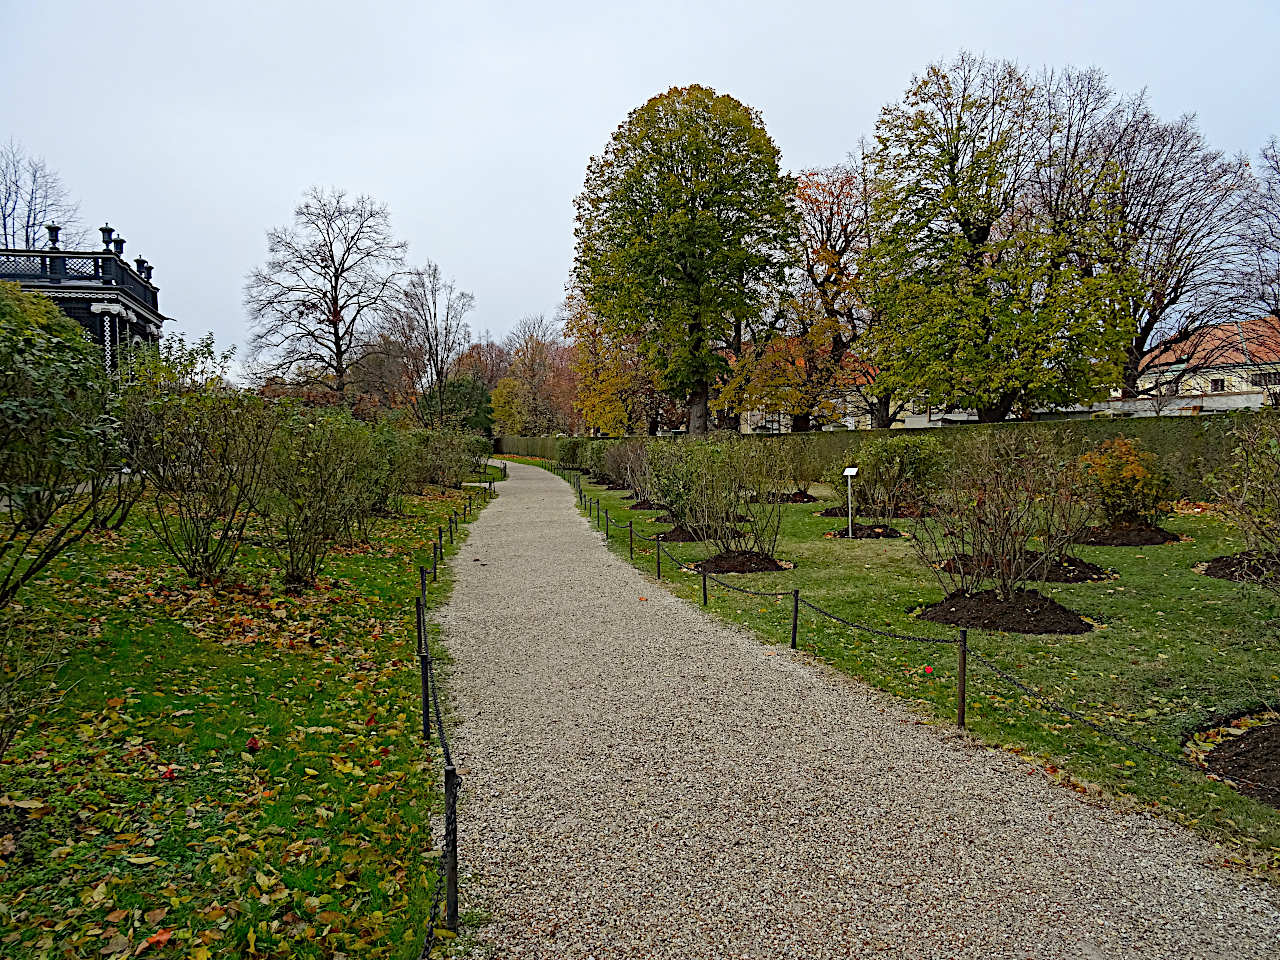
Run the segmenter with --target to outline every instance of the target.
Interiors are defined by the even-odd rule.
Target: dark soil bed
[[[1240,791],[1272,806],[1280,807],[1280,723],[1271,723],[1250,728],[1240,735],[1222,742],[1206,754],[1206,762],[1212,772],[1237,782]]]
[[[854,522],[852,529],[852,539],[863,539],[898,538],[904,536],[900,531],[889,525],[871,524],[871,525]],[[823,534],[824,538],[850,538],[847,525]]]
[[[924,609],[920,614],[920,618],[937,623],[988,630],[1032,634],[1083,634],[1093,628],[1077,614],[1053,600],[1034,591],[1018,591],[1008,600],[1001,600],[993,589],[971,596],[956,592],[939,603]]]
[[[785,494],[773,494],[763,500],[768,503],[800,504],[817,502],[817,498],[809,494],[796,491],[796,492]],[[753,496],[746,501],[749,503],[758,503],[762,502],[762,498],[758,496]]]
[[[629,489],[626,485],[610,484],[606,488],[606,490],[615,492],[618,491],[628,490]]]
[[[775,559],[760,553],[748,551],[734,551],[721,553],[693,565],[697,569],[711,574],[730,573],[776,572],[786,568]]]
[[[894,508],[893,519],[915,519],[921,515],[921,509],[919,505],[913,504],[903,504]],[[847,518],[849,507],[845,504],[828,507],[820,511],[818,515],[825,518]]]
[[[1033,578],[1042,582],[1063,583],[1082,583],[1112,579],[1113,575],[1110,571],[1082,559],[1069,557],[1058,559],[1046,567],[1038,566],[1036,574]],[[940,568],[947,572],[957,572],[971,566],[973,562],[968,554],[944,562]],[[1027,555],[1028,562],[1036,562],[1043,555],[1035,551],[1029,551]]]
[[[1172,542],[1176,542],[1180,539],[1177,535],[1158,527],[1144,524],[1134,524],[1112,527],[1090,527],[1077,542],[1084,545],[1101,546],[1154,546]]]
[[[781,495],[776,498],[776,502],[798,504],[813,503],[818,499],[807,492],[796,491],[790,494]]]
[[[1251,582],[1263,579],[1280,576],[1280,554],[1266,554],[1255,550],[1232,555],[1216,557],[1207,562],[1202,569],[1202,573],[1216,578],[1241,582]]]
[[[704,538],[682,527],[677,526],[668,531],[658,534],[657,539],[664,542],[673,543],[686,543],[703,542]]]
[[[634,510],[661,510],[665,509],[663,505],[649,500],[638,500],[630,505],[629,509]]]

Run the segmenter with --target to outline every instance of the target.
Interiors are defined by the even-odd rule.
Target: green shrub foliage
[[[107,506],[135,488],[113,483],[122,464],[124,451],[116,417],[117,405],[99,353],[87,341],[80,326],[66,317],[44,296],[22,292],[16,284],[0,283],[0,505],[0,607],[6,606],[23,586],[64,549],[79,540]]]
[[[297,412],[283,423],[270,449],[267,484],[258,502],[268,541],[280,560],[286,588],[297,590],[314,584],[324,558],[345,529],[361,524],[372,508],[376,489],[385,475],[387,452],[376,443],[374,430],[343,412]]]
[[[153,531],[188,575],[199,580],[217,579],[233,564],[254,506],[265,490],[269,454],[280,416],[277,405],[229,385],[225,375],[230,355],[216,356],[210,337],[191,346],[179,337],[169,337],[159,347],[132,356],[122,389],[124,430],[133,464],[147,475],[153,509],[148,515]]]

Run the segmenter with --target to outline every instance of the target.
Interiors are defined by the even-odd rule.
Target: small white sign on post
[[[853,535],[852,483],[852,479],[858,474],[858,467],[852,466],[844,469],[843,474],[846,478],[847,484],[848,510],[848,526],[847,537],[852,539]]]

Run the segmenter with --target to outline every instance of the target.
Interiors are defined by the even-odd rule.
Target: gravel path
[[[1047,782],[1011,756],[972,745],[944,728],[926,725],[893,698],[748,637],[675,598],[605,550],[560,479],[537,468],[512,464],[500,497],[476,520],[458,557],[459,581],[441,622],[455,665],[449,678],[458,724],[454,750],[465,778],[460,817],[464,909],[485,912],[479,955],[506,958],[812,958],[881,956],[899,958],[1280,958],[1280,890],[1206,865],[1222,855],[1214,847],[1163,821],[1099,807]]]

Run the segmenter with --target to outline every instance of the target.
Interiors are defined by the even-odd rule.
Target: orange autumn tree
[[[869,416],[873,428],[889,427],[911,398],[894,397],[877,378],[873,342],[893,342],[886,335],[896,323],[893,280],[879,261],[879,246],[885,227],[879,201],[880,188],[874,176],[867,146],[863,144],[845,163],[806,172],[798,177],[796,196],[801,222],[798,258],[801,271],[823,320],[800,328],[803,336],[815,342],[807,349],[825,358],[830,370],[841,371],[822,401]],[[824,376],[829,370],[814,370],[814,379]]]
[[[627,334],[601,320],[589,307],[579,291],[571,288],[562,307],[565,335],[575,348],[573,367],[576,377],[575,406],[587,427],[613,435],[656,432],[659,411],[665,401],[658,387],[655,373],[646,362],[637,336]]]
[[[840,338],[839,321],[825,315],[812,291],[799,287],[782,299],[772,318],[773,323],[744,345],[733,362],[731,375],[722,386],[717,399],[717,409],[741,413],[752,411],[790,415],[793,431],[806,431],[839,419],[843,412],[843,402],[854,382],[844,365],[849,353],[832,351],[832,342]]]
[[[787,287],[780,292],[766,322],[758,324],[754,337],[736,352],[730,377],[721,387],[718,408],[735,412],[762,411],[791,415],[793,431],[807,431],[850,414],[869,417],[872,427],[890,427],[907,402],[893,395],[877,377],[876,351],[895,341],[891,335],[896,315],[892,281],[877,261],[881,228],[876,185],[864,147],[846,163],[800,174],[794,197],[800,228]]]

